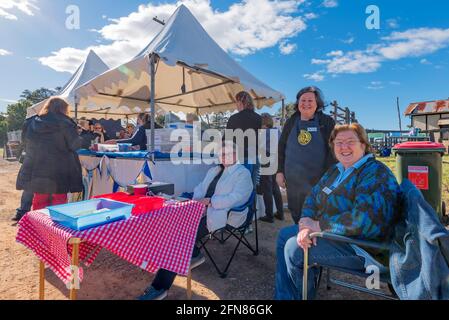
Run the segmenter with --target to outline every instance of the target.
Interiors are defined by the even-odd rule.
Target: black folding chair
[[[242,212],[248,209],[246,220],[241,226],[237,228],[227,225],[223,228],[211,233],[205,238],[199,240],[201,249],[202,247],[213,264],[221,278],[227,278],[229,268],[241,244],[245,245],[256,257],[259,253],[258,238],[258,228],[256,212],[257,211],[256,202],[257,195],[256,191],[259,178],[259,169],[257,165],[244,164],[245,166],[251,173],[253,184],[254,187],[249,200],[242,206],[229,210],[228,215],[232,212]],[[207,246],[207,245],[211,239],[218,240],[220,244],[224,244],[231,237],[237,239],[237,243],[224,269],[221,269],[217,264]],[[255,220],[255,249],[251,244],[246,237],[246,234],[252,224],[253,220]]]

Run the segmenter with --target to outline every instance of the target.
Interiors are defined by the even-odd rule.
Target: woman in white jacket
[[[195,188],[193,199],[204,204],[206,207],[205,216],[201,219],[197,233],[197,240],[201,239],[208,234],[224,227],[228,224],[236,228],[241,226],[246,220],[248,211],[238,212],[230,212],[228,218],[228,213],[231,209],[244,205],[249,199],[254,188],[253,185],[251,174],[245,167],[237,162],[237,149],[235,144],[229,141],[223,143],[220,160],[221,164],[209,170],[204,180]],[[143,295],[139,297],[139,300],[161,300],[165,298],[176,277],[177,274],[160,268],[153,282],[145,291]],[[195,246],[192,256],[191,269],[197,267],[205,261],[204,257],[201,253],[199,248]]]

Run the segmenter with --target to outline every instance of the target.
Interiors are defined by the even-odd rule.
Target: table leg
[[[45,298],[45,266],[44,262],[40,260],[39,263],[39,300],[44,300]]]
[[[192,289],[191,285],[192,279],[192,273],[190,269],[187,277],[187,299],[190,300],[192,299]]]
[[[79,279],[75,278],[79,276],[78,272],[79,264],[79,252],[80,240],[76,239],[72,241],[71,240],[72,246],[72,285],[70,289],[70,300],[77,300],[77,290],[78,292],[77,284],[79,284]]]

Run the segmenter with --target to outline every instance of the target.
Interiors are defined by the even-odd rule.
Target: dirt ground
[[[228,277],[224,279],[220,278],[209,260],[193,271],[193,300],[271,300],[274,293],[275,249],[276,237],[280,229],[291,224],[291,220],[282,222],[277,221],[275,224],[259,223],[260,255],[254,256],[244,247],[240,248],[231,266]],[[30,250],[15,242],[17,225],[11,220],[20,201],[20,193],[14,189],[19,166],[17,162],[9,163],[0,158],[0,300],[34,300],[38,298],[38,260]],[[85,269],[85,277],[78,295],[79,300],[131,300],[139,296],[155,276],[145,272],[105,250],[103,250],[91,267]],[[322,281],[317,298],[326,300],[333,299],[376,299],[371,296],[335,286],[328,292],[325,287],[325,281]],[[46,300],[68,300],[68,292],[63,283],[47,268],[46,273]],[[167,298],[174,300],[186,300],[186,278],[178,276]],[[211,248],[222,265],[231,252],[233,241],[224,245],[215,242]],[[337,278],[345,280],[357,280],[346,275],[334,274]],[[249,237],[249,241],[255,242],[254,232]]]

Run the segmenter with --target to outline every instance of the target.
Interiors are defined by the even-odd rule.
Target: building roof
[[[449,99],[445,100],[438,100],[434,101],[422,102],[411,103],[407,108],[405,112],[405,116],[410,116],[422,114],[429,114],[436,113],[434,114],[445,113],[449,113]]]

